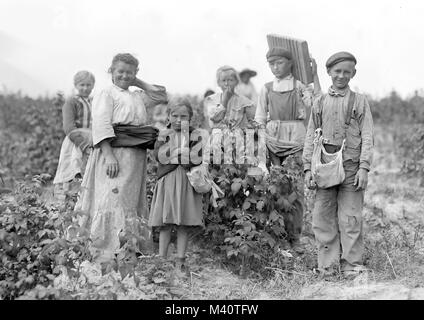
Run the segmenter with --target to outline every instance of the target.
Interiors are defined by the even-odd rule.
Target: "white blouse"
[[[146,106],[154,105],[160,103],[166,103],[167,100],[165,87],[155,86],[158,90],[153,92],[139,90],[131,91],[123,89],[115,85],[111,85],[98,93],[94,98],[92,104],[92,115],[93,119],[92,123],[93,145],[96,145],[105,139],[115,137],[113,126],[118,124],[127,125],[142,125],[146,124],[147,118]]]

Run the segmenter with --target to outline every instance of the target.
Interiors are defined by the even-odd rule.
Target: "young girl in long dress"
[[[112,143],[116,137],[114,126],[119,125],[141,126],[146,124],[146,106],[167,102],[166,92],[164,87],[148,84],[136,78],[138,70],[138,60],[130,54],[118,54],[113,59],[110,71],[113,83],[93,98],[93,151],[90,156],[89,161],[82,185],[83,191],[75,209],[87,213],[88,221],[84,223],[88,230],[97,261],[101,262],[113,259],[120,246],[120,235],[122,231],[129,229],[139,234],[138,223],[140,219],[147,224],[147,203],[146,199],[147,153],[145,149],[132,147],[113,147]],[[144,90],[129,91],[131,85],[136,85]]]
[[[188,241],[188,227],[197,226],[203,226],[203,213],[202,194],[196,192],[190,183],[187,176],[187,171],[196,164],[186,157],[192,150],[195,145],[200,142],[192,141],[188,138],[193,130],[188,124],[194,114],[190,103],[185,100],[178,100],[170,103],[168,110],[168,119],[171,129],[161,132],[158,139],[155,144],[155,156],[158,161],[157,182],[152,200],[149,222],[149,226],[154,227],[160,227],[159,246],[159,256],[163,258],[167,258],[168,248],[170,243],[172,227],[175,227],[177,231],[177,268],[185,269],[185,258]],[[188,130],[189,134],[184,133],[183,130]]]
[[[66,135],[61,148],[58,166],[53,183],[55,183],[56,193],[60,193],[60,186],[64,190],[69,189],[69,183],[75,179],[83,177],[85,164],[87,159],[91,144],[90,134],[81,135],[77,132],[86,130],[88,134],[91,129],[91,99],[90,95],[93,89],[95,82],[95,78],[93,74],[87,71],[78,71],[74,77],[74,85],[77,92],[73,97],[68,98],[62,108],[63,125],[63,129]]]

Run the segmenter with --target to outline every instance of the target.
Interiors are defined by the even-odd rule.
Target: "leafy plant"
[[[236,265],[241,265],[239,271],[243,272],[249,266],[253,268],[274,263],[287,263],[291,255],[285,250],[287,243],[287,236],[284,225],[293,219],[294,207],[293,203],[300,196],[296,181],[299,177],[297,173],[300,165],[295,157],[289,156],[283,167],[271,167],[270,174],[267,178],[247,175],[248,166],[238,165],[213,166],[211,172],[220,188],[225,192],[226,196],[217,202],[218,208],[209,205],[205,218],[206,224],[206,236],[209,243]],[[266,254],[270,251],[274,254]]]
[[[71,241],[66,240],[67,231],[77,227],[75,223],[76,215],[72,210],[75,199],[68,198],[64,206],[47,205],[40,201],[43,185],[50,176],[46,175],[39,175],[28,181],[18,183],[10,201],[0,200],[0,259],[1,263],[0,272],[0,296],[4,299],[13,299],[22,295],[40,285],[46,288],[53,283],[54,277],[60,273],[60,266],[65,266],[70,273],[77,266],[79,262],[90,258],[88,247],[88,242],[86,238],[77,238]],[[44,290],[39,298],[50,298],[49,292]],[[60,294],[54,291],[54,295]]]

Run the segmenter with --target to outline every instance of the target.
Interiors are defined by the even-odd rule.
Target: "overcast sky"
[[[273,78],[264,57],[267,50],[266,34],[275,33],[308,40],[310,54],[317,60],[322,87],[328,87],[330,82],[324,66],[327,58],[336,51],[350,51],[358,58],[357,75],[352,81],[352,87],[379,97],[395,89],[404,96],[424,87],[422,78],[424,53],[424,0],[392,0],[386,1],[364,0],[347,1],[341,0],[308,1],[264,0],[247,1],[221,0],[158,0],[154,1],[126,0],[113,1],[75,0],[46,0],[42,1],[0,0],[0,82],[12,89],[20,88],[25,92],[35,94],[60,90],[69,93],[73,86],[72,77],[77,70],[86,69],[94,73],[97,79],[96,90],[109,84],[110,80],[107,70],[114,54],[121,52],[132,52],[140,61],[140,77],[149,82],[165,85],[170,93],[202,94],[208,88],[216,88],[215,72],[218,67],[225,64],[231,65],[238,69],[248,67],[257,71],[259,75],[252,79],[257,88]]]

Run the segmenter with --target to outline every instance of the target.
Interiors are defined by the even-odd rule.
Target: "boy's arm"
[[[311,58],[312,68],[313,77],[314,89],[314,95],[315,97],[321,94],[321,87],[317,71],[317,65],[315,59]]]
[[[360,118],[359,124],[361,132],[362,145],[361,148],[360,163],[359,167],[365,169],[369,171],[371,166],[373,155],[374,137],[374,131],[372,115],[371,113],[369,104],[366,98],[364,96],[364,107],[363,116],[361,120]]]
[[[311,170],[311,161],[313,150],[313,142],[315,130],[316,130],[314,121],[313,120],[314,107],[312,107],[311,114],[308,125],[305,141],[303,150],[302,159],[304,167],[304,171],[307,172],[305,171]]]
[[[267,100],[266,96],[267,94],[267,90],[265,86],[262,87],[262,88],[259,96],[255,114],[255,118],[254,120],[261,125],[265,127],[267,118],[267,111],[266,113],[267,107]]]

